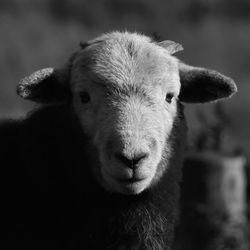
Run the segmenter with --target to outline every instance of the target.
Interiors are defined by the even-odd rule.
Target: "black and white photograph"
[[[250,250],[250,0],[29,0],[0,0],[0,208],[0,249],[11,250]]]

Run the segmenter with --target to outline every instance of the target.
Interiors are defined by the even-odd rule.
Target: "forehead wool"
[[[177,61],[174,57],[170,56],[166,49],[162,48],[145,36],[137,34],[123,33],[118,33],[114,32],[114,33],[104,35],[90,42],[89,46],[80,52],[75,61],[75,65],[78,71],[87,76],[92,80],[101,81],[108,84],[123,86],[132,85],[147,85],[166,84],[170,86],[172,85],[176,85],[176,80],[178,80],[178,70]]]

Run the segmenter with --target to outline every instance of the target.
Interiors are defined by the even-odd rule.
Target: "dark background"
[[[35,105],[20,99],[16,94],[15,87],[21,78],[41,68],[53,66],[59,66],[65,62],[72,52],[78,49],[78,42],[89,40],[102,33],[114,30],[125,30],[142,32],[149,35],[156,31],[164,39],[173,40],[182,44],[185,50],[176,56],[192,65],[212,68],[232,77],[238,85],[239,93],[223,104],[223,110],[228,116],[230,123],[226,124],[227,136],[223,140],[224,151],[229,151],[239,147],[250,156],[250,71],[250,1],[246,0],[168,0],[93,0],[89,1],[65,0],[0,0],[0,73],[1,77],[0,90],[0,117],[21,117]],[[191,129],[190,134],[196,134],[201,125],[197,118],[197,111],[208,117],[208,121],[214,123],[216,119],[213,114],[214,105],[207,104],[205,105],[187,105],[186,111]]]

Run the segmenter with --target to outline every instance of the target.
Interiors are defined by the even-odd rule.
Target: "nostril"
[[[147,153],[143,153],[135,156],[136,157],[130,158],[121,153],[116,153],[115,155],[117,159],[119,159],[122,163],[128,167],[133,168],[135,168],[140,161],[149,156],[148,155]]]
[[[121,161],[121,162],[127,166],[133,165],[132,164],[132,160],[127,157],[121,153],[116,153],[115,155],[117,159]]]
[[[132,160],[135,165],[142,160],[148,156],[148,154],[147,153],[143,153],[139,155],[137,155],[137,156],[132,159],[134,160]]]

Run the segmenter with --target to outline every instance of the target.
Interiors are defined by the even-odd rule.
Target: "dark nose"
[[[117,153],[116,152],[115,157],[127,167],[131,168],[135,168],[137,167],[139,162],[147,157],[148,157],[148,153],[143,153],[136,155],[133,157],[132,158],[128,157],[125,155],[121,153]]]

